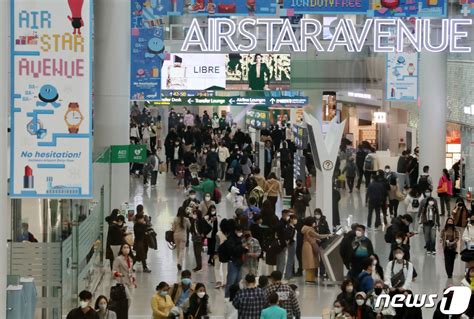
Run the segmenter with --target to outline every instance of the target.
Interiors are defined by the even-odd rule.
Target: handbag
[[[437,188],[437,190],[438,194],[445,193],[449,192],[448,191],[448,186],[446,181],[444,181],[441,185],[441,186]]]
[[[187,316],[187,319],[193,319],[197,318],[197,316],[200,310],[201,306],[201,303],[198,307],[198,308],[195,314],[194,315],[194,316],[190,314],[190,315]]]
[[[161,173],[165,173],[167,169],[167,164],[164,162],[163,162],[159,164],[159,172]]]
[[[219,4],[217,7],[217,12],[220,13],[235,13],[236,11],[236,4]]]
[[[395,274],[393,274],[393,270],[395,263],[395,261],[393,261],[392,264],[392,270],[391,284],[393,288],[398,288],[404,285],[406,279],[403,271],[403,267],[405,267],[405,262],[404,260],[402,268],[400,271]]]
[[[165,239],[168,245],[169,249],[173,250],[174,249],[176,248],[176,245],[174,241],[174,232],[171,230],[169,230],[165,232]]]

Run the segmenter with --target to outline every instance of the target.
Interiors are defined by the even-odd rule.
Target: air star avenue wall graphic
[[[92,133],[92,101],[91,76],[92,50],[92,5],[90,0],[11,0],[12,23],[11,36],[12,59],[11,126],[11,162],[10,196],[15,197],[69,198],[85,198],[92,197],[92,162],[91,157]]]

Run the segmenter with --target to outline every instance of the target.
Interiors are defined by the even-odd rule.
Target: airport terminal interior
[[[474,52],[473,0],[99,0],[0,0],[0,209],[4,216],[0,231],[0,288],[0,318],[15,319],[123,319],[208,318],[271,319],[275,318],[362,319],[474,318]]]

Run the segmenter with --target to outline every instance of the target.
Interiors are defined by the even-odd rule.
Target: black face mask
[[[374,291],[376,295],[380,295],[382,292],[382,288],[377,287],[373,289],[375,290]]]

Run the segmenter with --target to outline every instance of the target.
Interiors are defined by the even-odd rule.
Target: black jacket
[[[360,169],[362,169],[364,166],[364,162],[366,157],[368,153],[363,150],[358,150],[356,154],[356,166]]]
[[[121,227],[120,227],[116,224],[112,223],[109,227],[107,237],[107,246],[114,245],[122,245],[124,242],[124,233]]]
[[[280,245],[282,248],[287,246],[287,243],[289,243],[293,242],[293,239],[296,231],[294,227],[291,227],[288,221],[281,219],[280,220],[276,229],[276,235]]]
[[[239,238],[235,233],[231,233],[227,240],[228,241],[227,246],[232,253],[231,254],[231,261],[240,265],[244,264],[243,263],[243,256],[249,251],[243,247],[242,244],[242,238]]]
[[[376,179],[369,184],[367,192],[368,196],[368,203],[374,205],[381,205],[386,199],[387,195],[387,191],[386,186],[384,182]]]
[[[407,167],[408,165],[406,157],[402,156],[400,156],[398,160],[397,167],[397,171],[398,173],[402,173],[406,174],[407,172]]]
[[[206,163],[207,167],[217,168],[217,167],[219,160],[217,152],[211,152],[213,151],[209,152],[206,158]]]

